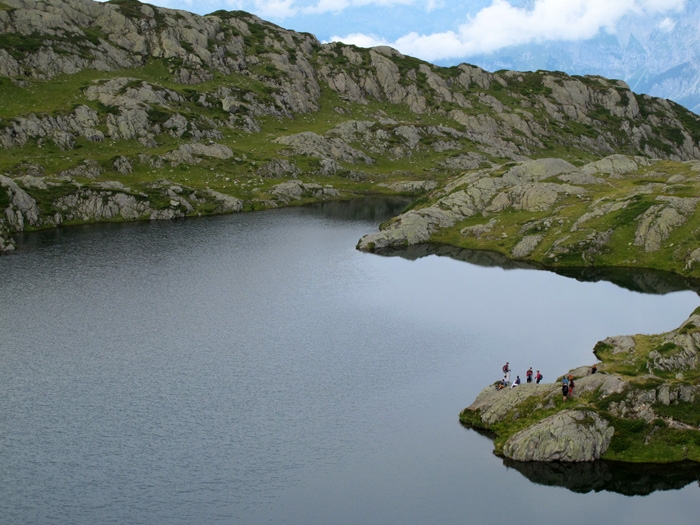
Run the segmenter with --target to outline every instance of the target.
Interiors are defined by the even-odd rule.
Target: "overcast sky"
[[[439,64],[455,64],[466,61],[472,56],[500,51],[510,46],[538,42],[575,41],[589,39],[603,32],[614,33],[618,23],[623,16],[649,17],[660,30],[671,31],[683,13],[688,2],[697,0],[370,0],[149,0],[151,4],[205,14],[218,10],[244,10],[288,29],[312,33],[323,42],[339,41],[360,46],[389,45],[406,54]]]

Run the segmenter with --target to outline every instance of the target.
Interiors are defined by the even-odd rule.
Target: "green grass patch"
[[[10,195],[6,187],[2,186],[0,186],[0,210],[3,210],[10,206],[11,200]]]
[[[62,210],[56,208],[57,201],[74,194],[78,191],[77,187],[73,184],[64,182],[62,183],[49,185],[46,189],[30,188],[24,188],[36,201],[42,215],[50,216]]]
[[[669,417],[686,424],[691,425],[696,427],[700,427],[700,399],[693,402],[688,402],[677,400],[668,405],[657,403],[653,406],[655,412],[663,417]]]
[[[621,403],[626,400],[628,394],[626,390],[621,392],[616,392],[603,396],[599,390],[595,391],[590,398],[590,403],[597,407],[600,411],[608,411],[612,405]]]
[[[153,18],[156,24],[156,31],[160,32],[168,28],[168,24],[166,22],[166,16],[158,10],[161,8],[148,4],[142,3],[136,0],[109,0],[109,3],[118,5],[121,12],[125,17],[140,20],[146,20],[150,17],[144,13],[141,8],[141,5],[147,5],[151,7],[154,13]],[[180,13],[174,13],[173,16],[177,19],[183,18]]]
[[[615,431],[608,450],[602,458],[611,460],[642,463],[652,462],[659,463],[671,463],[686,460],[700,461],[700,432],[695,430],[682,430],[669,428],[656,422],[648,423],[637,420],[632,421],[615,418],[610,418]]]
[[[530,97],[534,95],[543,95],[548,96],[552,94],[552,89],[544,84],[542,74],[536,72],[534,73],[522,73],[523,81],[516,84],[519,89],[519,93],[527,97]]]
[[[36,32],[29,35],[24,35],[13,33],[0,33],[0,49],[4,49],[14,58],[18,60],[22,59],[27,54],[34,53],[46,45],[44,37]]]
[[[464,409],[460,414],[459,420],[463,424],[469,427],[485,429],[487,428],[482,421],[481,416],[480,410],[470,410]]]
[[[654,352],[655,351],[663,355],[667,355],[675,353],[683,349],[675,344],[671,342],[667,342],[654,348]]]
[[[628,225],[634,222],[652,206],[655,204],[655,200],[653,196],[643,195],[636,195],[630,199],[627,206],[616,213],[612,214],[613,220],[611,226],[617,228]]]
[[[169,111],[162,108],[156,107],[152,107],[147,110],[148,118],[150,122],[155,123],[162,124],[169,120],[173,115],[173,113]]]

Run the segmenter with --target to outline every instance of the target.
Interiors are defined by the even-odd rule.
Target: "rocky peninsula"
[[[545,462],[586,462],[601,459],[646,463],[669,463],[689,460],[700,463],[700,308],[677,329],[664,334],[610,337],[596,344],[594,351],[597,369],[593,374],[591,366],[575,368],[563,375],[573,375],[575,382],[573,394],[564,399],[560,383],[523,384],[514,388],[497,390],[495,384],[485,388],[471,405],[461,412],[460,421],[466,426],[492,432],[495,438],[495,453],[511,460]]]

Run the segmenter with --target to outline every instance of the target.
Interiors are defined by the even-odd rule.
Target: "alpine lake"
[[[672,280],[655,288],[633,285],[640,282],[664,282],[664,276],[621,274],[570,277],[519,267],[482,254],[421,248],[383,256],[356,251],[357,240],[400,211],[405,201],[365,200],[169,222],[129,223],[64,228],[18,236],[19,251],[0,258],[0,523],[79,524],[442,524],[551,523],[572,520],[583,523],[698,523],[699,465],[626,465],[600,461],[584,465],[514,463],[495,456],[490,438],[461,426],[457,418],[483,388],[499,379],[505,360],[522,379],[528,367],[541,370],[547,383],[574,367],[594,363],[593,346],[607,336],[666,332],[679,326],[700,303],[697,293]]]

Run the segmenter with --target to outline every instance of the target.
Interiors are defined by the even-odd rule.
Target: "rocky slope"
[[[592,461],[600,458],[640,462],[671,462],[685,460],[700,461],[700,354],[700,312],[696,311],[677,329],[666,334],[611,337],[597,344],[594,353],[600,361],[597,373],[590,374],[590,367],[582,367],[569,371],[575,378],[574,394],[564,401],[559,383],[541,384],[524,384],[515,388],[497,391],[493,385],[484,389],[473,403],[462,412],[460,419],[465,425],[494,431],[496,435],[496,453],[517,461],[572,462]]]
[[[675,164],[638,157],[613,155],[579,167],[560,159],[541,159],[472,171],[433,191],[421,203],[384,226],[381,232],[365,236],[357,246],[364,251],[377,251],[434,241],[475,249],[495,250],[515,260],[534,261],[548,267],[612,266],[658,268],[693,277],[699,276],[700,251],[695,239],[700,228],[698,209],[700,190],[700,164],[695,161]]]
[[[12,248],[12,232],[78,222],[166,218],[253,209],[370,193],[418,194],[455,184],[450,178],[544,157],[559,157],[579,168],[608,154],[683,162],[700,158],[700,119],[677,104],[632,93],[625,83],[597,77],[572,77],[559,73],[490,73],[467,64],[444,69],[383,47],[364,49],[336,44],[320,44],[314,36],[285,30],[246,13],[221,11],[204,16],[122,0],[100,3],[87,0],[0,0],[0,146],[5,151],[0,161],[0,249]],[[538,197],[545,205],[586,183],[556,180]],[[665,213],[673,224],[689,217],[689,204]],[[529,252],[532,240],[515,253]]]

